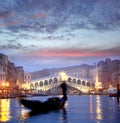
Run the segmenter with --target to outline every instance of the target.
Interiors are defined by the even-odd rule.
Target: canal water
[[[24,107],[20,105],[18,99],[0,99],[0,123],[43,123],[120,123],[120,104],[117,103],[116,98],[112,98],[107,96],[93,95],[83,95],[79,96],[69,96],[64,110],[50,112],[45,114],[37,114],[31,115],[30,110],[29,110]],[[28,99],[35,100],[40,100],[45,101],[48,97],[49,96],[46,96],[42,97],[32,97]]]

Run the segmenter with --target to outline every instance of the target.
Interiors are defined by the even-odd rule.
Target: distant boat
[[[117,88],[113,87],[110,87],[108,91],[109,97],[117,97]]]

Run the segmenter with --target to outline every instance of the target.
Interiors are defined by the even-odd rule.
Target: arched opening
[[[82,85],[86,86],[85,85],[85,81],[82,81]]]
[[[70,83],[71,83],[72,79],[69,77],[67,81]]]
[[[40,85],[39,83],[40,87],[43,86],[43,81],[40,81]]]
[[[45,80],[44,83],[44,85],[48,85],[48,80]]]
[[[38,83],[36,81],[35,86],[36,89],[38,87]]]
[[[81,80],[77,80],[77,84],[81,84]]]
[[[53,80],[51,78],[49,81],[49,84],[52,84],[53,82]]]
[[[73,79],[73,83],[76,83],[76,79]]]
[[[54,83],[57,83],[58,81],[58,79],[56,78],[54,78]]]
[[[90,87],[90,82],[87,82],[87,86]]]

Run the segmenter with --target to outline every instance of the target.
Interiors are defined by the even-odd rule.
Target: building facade
[[[5,68],[4,67],[0,65],[0,86],[2,86],[2,83],[6,81],[6,75]]]
[[[5,88],[5,86],[9,86],[9,88],[19,88],[17,84],[17,82],[22,83],[24,82],[24,72],[23,67],[16,67],[15,64],[8,60],[8,56],[4,55],[5,54],[0,54],[0,88],[4,88],[3,87],[3,84]]]
[[[97,67],[98,65],[98,76],[100,83],[101,81],[104,88],[109,88],[109,86],[111,86],[116,87],[119,82],[120,85],[120,60],[112,60],[109,58],[108,58],[104,61],[102,61],[98,62]]]
[[[31,73],[27,72],[28,73],[24,73],[24,82],[27,83],[31,81]]]
[[[27,72],[28,73],[24,73],[24,83],[22,85],[23,90],[24,89],[28,89],[29,91],[30,87],[31,77],[31,73]]]
[[[22,66],[18,66],[16,67],[17,73],[17,83],[16,83],[19,88],[22,88],[22,84],[24,83],[24,71]]]

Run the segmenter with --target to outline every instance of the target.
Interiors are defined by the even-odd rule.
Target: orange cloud
[[[0,23],[0,27],[1,27],[14,26],[16,25],[20,22],[18,21],[13,20],[15,21],[11,21],[4,23]]]
[[[105,50],[101,51],[103,50],[99,51],[89,50],[90,49],[86,50],[80,50],[73,49],[69,50],[49,50],[35,51],[30,52],[30,53],[32,56],[36,56],[51,57],[76,57],[91,56],[116,56],[120,55],[120,51],[118,50]]]
[[[5,12],[0,12],[0,19],[2,19],[10,17],[14,14],[13,13],[9,11],[3,11]]]
[[[40,13],[35,15],[31,18],[35,18],[33,19],[38,18],[42,18],[46,16],[46,14],[44,13]]]

